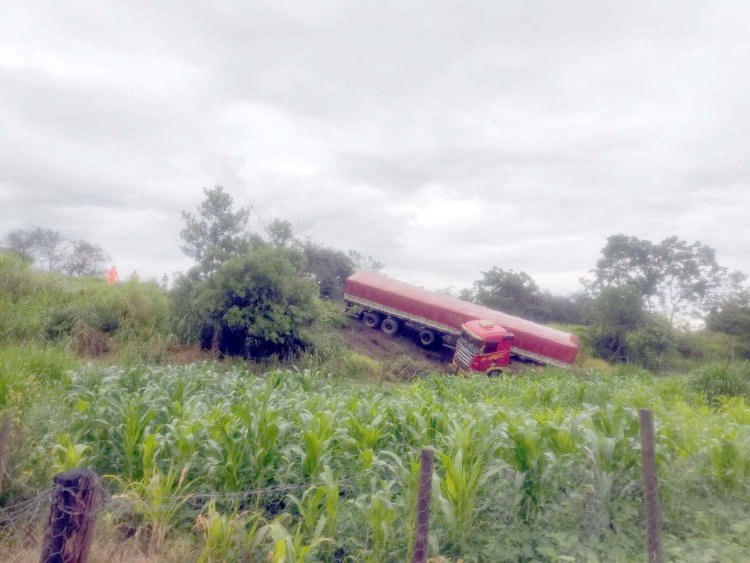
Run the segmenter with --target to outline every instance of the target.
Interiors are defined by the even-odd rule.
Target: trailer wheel
[[[380,316],[376,313],[372,312],[367,312],[363,314],[363,321],[366,326],[370,328],[376,329],[379,327],[381,320]]]
[[[399,328],[399,323],[397,319],[390,317],[386,317],[382,322],[380,326],[382,332],[390,336],[395,335]]]
[[[489,377],[498,377],[502,374],[502,370],[498,369],[493,369],[489,371],[488,370],[487,375]]]
[[[426,348],[431,346],[435,343],[436,337],[435,333],[431,330],[427,329],[424,329],[419,332],[419,341],[422,346]]]

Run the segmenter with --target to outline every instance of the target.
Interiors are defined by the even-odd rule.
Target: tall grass
[[[159,353],[176,340],[173,333],[174,320],[169,296],[156,283],[133,280],[109,286],[100,278],[74,278],[34,271],[22,261],[6,253],[0,253],[0,342],[7,344],[61,345],[72,352],[85,356],[96,356],[117,350],[133,354],[133,350],[148,350],[138,361],[159,359]]]
[[[13,406],[20,407],[34,399],[34,391],[38,386],[52,384],[62,384],[69,381],[71,370],[80,363],[76,358],[68,353],[59,345],[36,346],[29,344],[18,344],[0,348],[0,409]]]

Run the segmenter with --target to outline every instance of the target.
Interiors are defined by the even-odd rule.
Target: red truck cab
[[[479,372],[492,376],[500,375],[503,367],[509,364],[514,335],[498,324],[489,320],[474,320],[464,323],[461,327],[461,332],[457,344],[453,362],[459,370]]]

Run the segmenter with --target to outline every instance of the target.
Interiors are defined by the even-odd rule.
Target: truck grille
[[[473,355],[470,350],[459,341],[457,345],[456,350],[455,358],[458,365],[463,368],[468,368],[471,362]]]

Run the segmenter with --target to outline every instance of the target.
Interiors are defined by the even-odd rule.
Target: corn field
[[[89,466],[102,476],[107,498],[97,529],[115,530],[117,541],[130,542],[143,554],[158,560],[175,541],[186,542],[192,561],[406,561],[410,556],[415,518],[420,449],[428,445],[436,448],[428,554],[441,561],[632,561],[645,559],[638,408],[651,408],[655,413],[665,555],[679,561],[744,561],[750,547],[750,409],[740,397],[712,402],[687,389],[684,377],[657,378],[636,370],[578,375],[555,370],[499,379],[436,376],[405,386],[363,384],[306,370],[272,371],[259,378],[239,369],[208,364],[179,367],[90,367],[72,372],[37,390],[32,401],[20,394],[7,397],[4,411],[12,415],[15,429],[0,513],[4,544],[11,551],[19,540],[9,530],[10,507],[47,486],[55,472]]]

